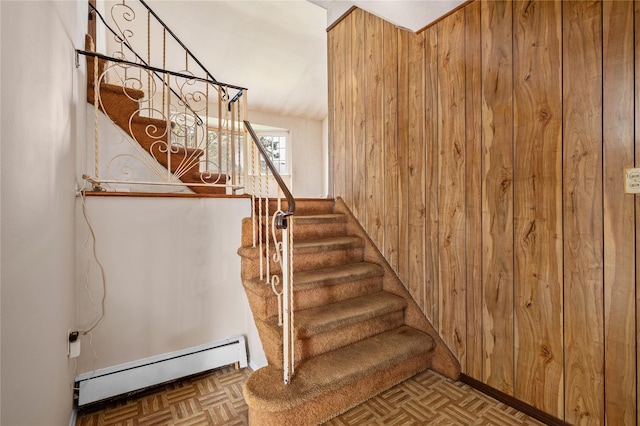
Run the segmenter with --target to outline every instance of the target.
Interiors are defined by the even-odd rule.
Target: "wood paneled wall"
[[[331,172],[333,195],[343,197],[461,363],[464,373],[570,423],[589,425],[638,425],[637,393],[640,359],[637,355],[640,297],[637,287],[640,254],[635,251],[640,200],[623,193],[623,169],[640,165],[640,1],[476,1],[416,35],[405,31],[356,8],[328,32]]]

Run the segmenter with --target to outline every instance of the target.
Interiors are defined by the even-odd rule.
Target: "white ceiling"
[[[248,88],[248,99],[249,109],[278,115],[323,120],[327,114],[327,73],[326,10],[305,0],[218,0],[214,1],[170,0],[147,0],[148,4],[205,66],[218,81]]]
[[[328,10],[328,27],[337,20],[347,11],[352,7],[356,6],[390,22],[399,27],[408,29],[414,32],[419,31],[469,0],[308,0]]]
[[[417,31],[466,1],[464,0],[230,0],[146,0],[151,7],[199,59],[218,81],[248,88],[249,109],[280,115],[322,120],[327,116],[327,53],[326,28],[339,18],[351,7],[355,5],[400,27]]]

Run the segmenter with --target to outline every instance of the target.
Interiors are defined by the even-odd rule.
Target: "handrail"
[[[287,217],[292,216],[295,212],[295,201],[293,197],[285,183],[270,159],[265,147],[260,143],[259,139],[250,122],[244,119],[244,124],[250,135],[254,143],[264,158],[265,162],[286,198],[288,207],[287,211],[276,216],[276,222],[275,224],[277,229],[287,229]]]
[[[278,325],[282,326],[282,354],[283,380],[285,385],[289,384],[295,371],[294,301],[293,280],[293,223],[288,227],[287,218],[295,213],[295,200],[271,160],[265,148],[262,144],[249,121],[243,120],[246,129],[276,181],[287,201],[288,207],[286,212],[282,212],[279,207],[273,216],[272,229],[276,252],[273,255],[273,260],[280,263],[282,276],[281,283],[278,275],[271,275],[270,270],[271,256],[269,246],[270,237],[265,238],[266,245],[264,256],[260,258],[260,278],[263,279],[263,261],[265,262],[266,274],[266,282],[270,285],[278,300]],[[262,219],[262,197],[261,197],[258,211],[259,219],[258,229],[260,245],[259,250],[263,254],[262,237],[263,224]],[[275,229],[281,230],[281,241],[277,241]],[[267,198],[266,203],[267,216],[269,215],[268,210],[269,201]],[[254,219],[254,245],[255,243],[255,223]],[[276,289],[281,284],[281,291]],[[280,196],[277,203],[280,207]],[[257,216],[254,211],[253,217]]]
[[[94,61],[94,71],[98,60],[110,62],[118,80],[112,84],[113,88],[106,91],[101,90],[88,71],[87,84],[96,86],[88,88],[88,101],[95,106],[94,118],[96,129],[100,126],[98,113],[101,109],[116,127],[121,128],[130,138],[123,146],[100,149],[100,132],[96,131],[93,147],[87,146],[86,156],[93,156],[94,170],[91,178],[98,182],[117,185],[168,185],[185,186],[197,193],[210,193],[218,191],[210,188],[224,186],[235,194],[244,187],[243,165],[236,159],[242,159],[241,135],[233,132],[239,125],[226,114],[215,118],[218,122],[216,127],[202,131],[194,129],[197,122],[196,111],[208,111],[209,93],[214,93],[218,101],[218,109],[225,110],[230,98],[218,96],[224,83],[211,81],[204,76],[195,76],[190,73],[178,72],[141,64],[134,58],[122,59],[91,51],[76,49],[76,66],[80,65],[80,54]],[[137,102],[135,109],[121,106],[114,98],[124,100],[123,95],[130,101]],[[224,91],[235,94],[247,90],[240,86],[228,85]],[[121,70],[137,69],[122,80]],[[169,93],[174,83],[179,94],[174,99]],[[238,103],[237,115],[243,118],[245,109]],[[141,98],[138,91],[147,86],[146,98]],[[160,79],[162,83],[146,83],[147,79]],[[171,99],[184,100],[184,104],[176,105]],[[203,97],[195,96],[189,90],[195,90]],[[139,90],[128,94],[128,88]],[[148,118],[160,121],[144,121]],[[142,120],[133,120],[134,116]],[[156,104],[161,101],[162,107]]]
[[[76,67],[80,66],[80,55],[109,64],[100,77],[94,76],[93,98],[98,99],[96,111],[110,107],[113,113],[118,107],[114,105],[102,105],[103,92],[96,83],[107,82],[108,77],[116,77],[112,86],[121,86],[125,96],[127,87],[140,90],[146,95],[139,98],[137,114],[143,117],[164,119],[167,123],[166,137],[157,135],[151,127],[143,129],[136,123],[121,117],[113,123],[124,130],[138,144],[124,147],[128,152],[116,155],[111,152],[102,160],[98,155],[99,134],[95,138],[95,177],[117,176],[110,179],[114,184],[131,185],[157,181],[164,185],[195,184],[186,186],[197,192],[207,193],[209,187],[224,186],[235,194],[244,187],[243,141],[247,133],[236,133],[239,121],[246,117],[246,88],[218,81],[143,0],[120,0],[103,11],[90,4],[89,15],[98,25],[97,36],[106,36],[106,51],[97,51],[89,46],[76,50]],[[106,92],[110,97],[123,95],[110,90]],[[87,82],[91,86],[91,73],[88,69]],[[156,162],[151,161],[144,154],[146,150]],[[132,161],[137,166],[129,171]],[[180,150],[181,146],[186,150],[184,155]],[[138,173],[134,180],[131,173]]]
[[[120,63],[137,67],[143,68],[150,71],[168,74],[178,77],[201,82],[208,83],[241,91],[245,91],[249,89],[243,87],[216,81],[212,81],[205,78],[185,74],[178,72],[166,70],[144,64],[135,63],[130,61],[112,57],[95,52],[86,51],[81,49],[76,49],[77,54],[94,57],[112,62]]]
[[[132,174],[128,168],[131,162],[139,162],[159,178],[157,182],[141,173],[142,178],[132,182],[147,185],[179,184],[173,181],[179,179],[195,192],[196,186],[189,185],[195,180],[197,186],[215,184],[206,176],[233,173],[226,182],[227,188],[246,188],[237,184],[249,179],[246,154],[251,148],[251,169],[257,165],[255,152],[249,145],[249,135],[268,168],[265,175],[260,171],[252,176],[251,195],[254,206],[252,217],[254,249],[259,244],[260,262],[260,279],[266,279],[278,299],[278,324],[283,329],[283,377],[285,385],[289,383],[295,369],[293,274],[293,233],[294,223],[287,218],[295,214],[295,200],[250,122],[246,118],[246,88],[219,82],[212,75],[176,35],[143,0],[129,3],[123,0],[111,8],[112,21],[108,22],[94,6],[91,13],[99,18],[106,27],[106,33],[110,40],[109,30],[118,45],[114,52],[105,52],[114,56],[83,50],[76,50],[76,65],[79,65],[79,54],[110,62],[117,78],[125,77],[121,86],[147,87],[148,96],[138,102],[148,104],[151,116],[161,115],[167,124],[167,129],[155,133],[155,125],[132,127],[132,118],[126,120],[119,116],[114,124],[124,129],[136,143],[133,154],[118,152],[106,161],[100,160],[99,132],[95,131],[95,177],[85,178],[96,185],[103,183],[130,183]],[[210,138],[208,128],[204,133],[178,126],[179,134],[166,135],[176,118],[176,124],[184,123],[190,127],[195,123],[203,124],[196,110],[204,113],[209,121],[209,86],[218,96],[217,137]],[[138,47],[134,34],[125,21],[132,21],[138,15],[147,17],[147,51],[149,57],[145,60],[132,46]],[[151,22],[153,18],[153,31],[160,31],[162,39],[162,62],[151,56]],[[269,214],[270,202],[269,173],[279,186],[276,213]],[[101,106],[106,113],[108,104],[102,104],[101,92],[96,81],[93,88],[96,129],[98,128],[98,111]],[[185,69],[179,72],[167,70],[167,57],[174,58],[177,44],[177,56],[185,59]],[[218,158],[217,174],[211,175],[210,163],[215,165],[211,158]],[[148,161],[146,155],[136,156],[141,147],[154,158]],[[186,109],[182,112],[182,105],[173,103],[171,92],[183,103]],[[99,178],[101,170],[109,174],[109,180]],[[283,197],[288,204],[285,213],[281,205]],[[140,68],[134,72],[128,75],[128,67]],[[162,111],[157,108],[161,92]],[[247,132],[237,127],[241,120]],[[112,161],[115,177],[111,179]],[[280,271],[270,270],[278,264]],[[157,78],[162,84],[151,84]],[[203,163],[206,167],[206,172],[201,172]],[[197,156],[190,154],[198,151],[202,153]],[[140,52],[143,56],[144,48],[140,45]],[[138,114],[143,110],[139,109],[132,114]],[[128,179],[118,179],[121,174]],[[98,67],[95,59],[94,72]]]
[[[169,33],[203,70],[211,81],[215,84],[220,84],[212,75],[202,64],[165,24],[158,16],[143,0],[138,0],[156,19]],[[90,3],[88,4],[94,14],[99,17],[101,21],[117,40],[129,49],[141,63],[144,67],[149,67],[149,64],[137,53],[135,49],[112,28],[106,21],[102,15],[95,6]],[[200,127],[204,122],[200,116],[194,111],[189,108],[197,119],[197,123]],[[236,94],[231,103],[235,102],[241,95]],[[175,95],[178,96],[174,89],[170,88],[171,92]],[[222,87],[223,92],[226,94],[226,90]],[[157,71],[153,71],[158,78]],[[112,58],[108,59],[113,62]],[[232,86],[226,85],[228,87]]]

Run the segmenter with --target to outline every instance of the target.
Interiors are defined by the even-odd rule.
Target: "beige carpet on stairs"
[[[294,217],[294,320],[295,373],[289,385],[283,383],[282,360],[282,330],[277,321],[277,299],[270,286],[259,278],[259,248],[252,245],[253,226],[250,218],[243,220],[242,247],[237,251],[241,257],[243,282],[269,365],[251,374],[244,384],[244,393],[249,409],[250,425],[314,425],[326,421],[423,370],[431,368],[448,377],[456,379],[460,372],[459,364],[447,348],[341,200],[296,200],[297,211]],[[279,265],[272,261],[271,270],[279,273]],[[262,205],[263,215],[267,206]],[[275,206],[268,206],[271,213]]]
[[[143,91],[118,85],[109,84],[101,79],[99,86],[99,109],[130,136],[161,165],[168,169],[194,192],[201,194],[227,194],[226,188],[221,186],[192,185],[196,184],[227,184],[228,175],[224,174],[200,171],[200,159],[204,153],[203,149],[187,148],[177,145],[173,145],[168,149],[171,137],[167,121],[143,116],[140,113],[140,101],[146,96]],[[94,79],[96,57],[87,56],[87,102],[95,104],[96,93]],[[107,61],[97,58],[98,76],[102,76],[108,66]],[[85,49],[93,52],[93,45],[91,37],[87,35],[85,41]]]

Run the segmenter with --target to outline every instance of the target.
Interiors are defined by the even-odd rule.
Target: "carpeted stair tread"
[[[330,304],[298,311],[295,314],[294,338],[304,339],[319,334],[346,327],[379,316],[404,309],[407,304],[405,299],[387,292],[380,291],[374,293]],[[269,320],[269,325],[275,329],[276,335],[281,336],[281,332],[277,324],[277,317]]]
[[[144,125],[149,125],[157,127],[159,129],[166,129],[167,125],[167,121],[162,119],[144,116],[136,114],[131,117],[131,119],[134,123]]]
[[[290,384],[284,385],[282,377],[282,370],[273,366],[264,367],[253,373],[244,383],[243,392],[246,401],[252,409],[270,412],[277,412],[291,409],[304,404],[327,393],[334,392],[351,384],[366,376],[375,376],[418,355],[428,353],[434,346],[433,339],[428,335],[408,326],[403,326],[374,336],[351,345],[322,354],[306,360],[298,366]],[[398,377],[397,382],[403,381],[407,377]]]
[[[204,183],[221,185],[225,185],[228,181],[228,175],[208,172],[199,172],[186,175],[182,178],[183,182],[192,183]],[[224,186],[203,186],[189,185],[188,187],[194,192],[200,194],[213,194],[222,195],[227,193],[227,188]]]
[[[334,237],[346,234],[347,219],[345,215],[341,214],[314,214],[312,215],[297,215],[293,217],[294,229],[294,243],[311,239]]]
[[[137,113],[129,117],[130,122],[129,127],[131,136],[166,167],[166,160],[163,163],[162,158],[166,159],[167,150],[169,147],[174,166],[173,172],[175,172],[175,167],[188,168],[199,163],[199,158],[204,155],[204,149],[187,147],[177,144],[168,145],[166,141],[170,139],[167,121],[151,117],[142,116]],[[192,180],[191,183],[198,182]],[[200,173],[198,170],[198,178]]]
[[[121,95],[130,99],[136,101],[144,97],[144,92],[140,90],[129,87],[124,87],[120,85],[116,85],[102,82],[100,84],[100,90],[106,92],[110,92]]]
[[[301,291],[305,291],[310,288],[322,286],[332,286],[347,282],[374,277],[380,277],[384,274],[384,270],[380,265],[366,262],[358,262],[325,268],[297,272],[295,275],[295,281],[294,292]],[[250,290],[262,297],[269,297],[274,295],[270,286],[265,284],[259,277],[253,279],[245,280],[245,286],[250,288]]]

